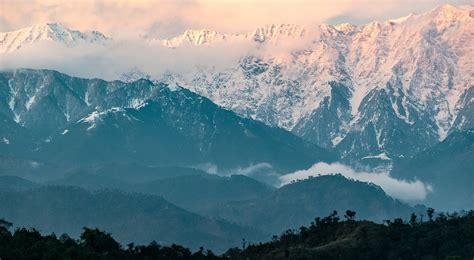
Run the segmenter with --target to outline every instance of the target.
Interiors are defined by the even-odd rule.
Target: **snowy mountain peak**
[[[274,41],[278,40],[282,38],[291,37],[303,37],[308,30],[303,26],[292,24],[272,24],[264,27],[258,28],[251,34],[251,38],[257,42],[264,43],[262,42]]]
[[[346,34],[348,34],[352,33],[356,31],[358,27],[355,25],[348,23],[341,23],[343,24],[339,24],[333,27],[335,28],[335,29]]]
[[[464,21],[468,20],[473,19],[470,15],[470,13],[474,8],[471,6],[465,6],[457,7],[452,5],[446,4],[438,7],[434,9],[430,12],[427,14],[430,16],[436,21],[434,22],[445,22]]]
[[[184,45],[188,44],[195,45],[205,45],[210,43],[216,40],[222,40],[226,38],[226,35],[215,31],[209,30],[186,30],[184,33],[173,38],[162,40],[162,45],[169,47],[176,47],[184,44]]]
[[[433,9],[432,12],[435,12],[439,14],[448,15],[453,15],[455,16],[461,13],[462,13],[462,8],[459,8],[450,4],[443,4]]]
[[[266,26],[258,28],[251,32],[240,34],[230,34],[209,30],[186,30],[184,33],[173,38],[158,40],[163,46],[170,47],[177,47],[183,45],[193,45],[197,46],[202,45],[206,45],[226,40],[251,40],[259,43],[279,41],[281,38],[292,37],[304,37],[307,30],[304,26],[292,24],[271,24]]]
[[[0,53],[8,53],[40,41],[47,40],[61,43],[70,46],[80,42],[93,43],[107,41],[107,37],[98,31],[82,32],[70,29],[60,23],[42,23],[40,24],[36,24],[32,26],[13,31],[0,33]]]

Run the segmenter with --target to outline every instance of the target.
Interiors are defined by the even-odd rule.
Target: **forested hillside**
[[[412,215],[408,224],[400,219],[388,220],[383,224],[356,220],[356,212],[347,209],[343,222],[336,211],[324,218],[317,218],[308,227],[302,227],[298,230],[288,230],[279,236],[275,236],[271,242],[255,244],[249,244],[242,239],[242,248],[232,248],[220,256],[215,255],[212,251],[202,248],[194,252],[180,245],[163,246],[153,242],[146,246],[130,244],[122,246],[109,233],[96,229],[84,228],[79,240],[75,240],[64,234],[58,238],[55,234],[43,236],[36,230],[21,228],[11,231],[12,224],[0,218],[0,258],[5,259],[236,259],[400,259],[471,259],[474,255],[474,212],[445,214],[441,213],[437,214],[430,207],[424,216]]]

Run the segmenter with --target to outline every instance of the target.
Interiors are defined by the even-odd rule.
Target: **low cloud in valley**
[[[421,201],[425,199],[428,193],[433,192],[433,190],[431,186],[418,180],[412,181],[402,180],[391,177],[388,171],[369,172],[357,171],[346,165],[339,163],[334,163],[330,164],[326,163],[316,163],[311,168],[304,170],[300,170],[280,177],[281,183],[283,185],[291,183],[292,181],[301,180],[320,175],[330,175],[339,173],[347,178],[367,182],[373,183],[379,186],[389,195],[393,197],[404,201],[413,202]]]

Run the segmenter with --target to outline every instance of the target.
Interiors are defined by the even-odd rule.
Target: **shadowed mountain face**
[[[33,147],[33,140],[26,129],[11,119],[4,115],[0,113],[0,154],[4,156],[12,156],[24,153],[25,152]]]
[[[397,177],[411,179],[416,178],[433,185],[433,192],[429,194],[425,204],[441,209],[449,210],[474,209],[474,174],[474,130],[467,130],[465,131],[455,131],[448,136],[444,141],[420,153],[410,160],[405,161],[395,165],[392,174]]]
[[[2,131],[19,133],[19,137],[11,136],[2,137],[9,140],[1,145],[3,151],[10,153],[16,150],[16,154],[65,165],[81,166],[102,163],[137,163],[147,165],[173,165],[194,166],[202,164],[214,165],[221,169],[229,169],[263,163],[270,163],[277,172],[285,172],[308,166],[318,161],[333,161],[335,156],[314,145],[306,143],[299,138],[282,129],[269,127],[256,121],[242,118],[234,113],[220,108],[207,99],[179,87],[171,89],[164,85],[144,80],[129,83],[82,79],[72,77],[52,71],[40,70],[19,70],[0,74],[0,93],[6,93],[0,97],[0,113],[7,123],[2,127]],[[22,133],[30,136],[34,141],[31,146],[21,145]],[[7,130],[17,127],[18,131]]]

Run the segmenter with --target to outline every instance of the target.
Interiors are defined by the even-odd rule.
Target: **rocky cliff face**
[[[216,41],[231,41],[238,37],[254,42],[255,46],[251,54],[243,56],[235,67],[222,70],[211,68],[201,68],[185,75],[174,75],[173,80],[184,83],[191,89],[226,107],[246,116],[260,120],[270,125],[283,127],[308,140],[324,147],[337,149],[345,159],[360,159],[385,153],[387,159],[411,156],[443,139],[452,128],[465,128],[472,119],[472,113],[468,113],[473,79],[473,37],[474,19],[470,15],[471,7],[457,7],[445,5],[425,13],[382,22],[374,22],[360,26],[345,24],[336,26],[300,27],[292,25],[271,25],[251,33],[226,37],[220,35]],[[182,46],[192,44],[200,46],[200,41],[186,41],[182,36],[173,40],[176,51]],[[206,47],[214,42],[206,36]],[[292,48],[281,48],[285,43]],[[208,36],[210,32],[200,32]]]
[[[206,164],[223,170],[265,164],[277,172],[286,172],[309,166],[318,161],[333,161],[335,157],[323,149],[305,142],[286,130],[270,127],[260,122],[241,117],[216,105],[208,99],[181,87],[158,84],[144,79],[128,83],[117,81],[110,82],[96,79],[85,79],[72,77],[51,70],[30,70],[24,69],[0,73],[0,118],[4,123],[0,129],[0,155],[14,155],[27,156],[48,162],[79,166],[85,164],[124,162],[139,163],[147,165],[183,165],[195,167]]]

